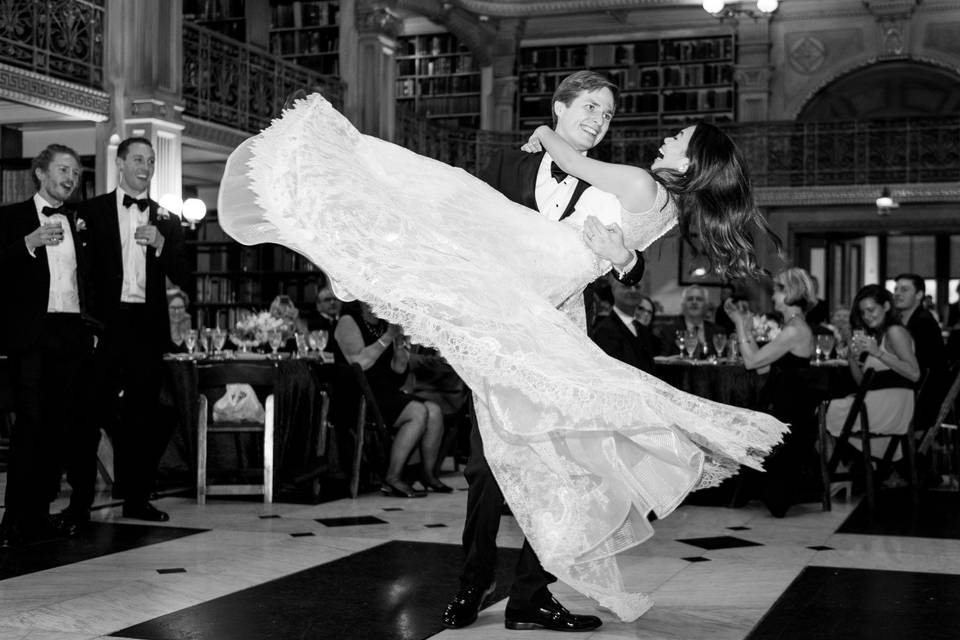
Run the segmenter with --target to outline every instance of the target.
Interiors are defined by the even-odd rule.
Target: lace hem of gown
[[[219,221],[228,234],[247,244],[278,242],[304,255],[325,271],[339,296],[364,299],[379,316],[402,326],[415,342],[437,348],[473,390],[487,460],[520,525],[546,569],[626,619],[633,619],[651,606],[648,597],[625,590],[615,556],[653,534],[646,516],[651,510],[663,518],[693,489],[717,483],[744,464],[757,468],[786,428],[772,417],[707,401],[687,394],[605,355],[557,305],[580,295],[584,286],[609,266],[597,261],[573,226],[555,223],[514,203],[469,174],[378,139],[361,135],[318,94],[303,101],[231,155],[220,190]],[[648,244],[670,227],[663,211],[624,215],[635,245]]]

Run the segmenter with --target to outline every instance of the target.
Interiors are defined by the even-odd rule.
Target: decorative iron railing
[[[92,88],[103,89],[105,0],[0,0],[0,61],[44,75],[77,83]]]
[[[873,184],[877,185],[960,181],[960,117],[945,118],[825,122],[777,122],[728,124],[723,127],[743,150],[755,187],[802,187]],[[445,128],[413,115],[398,112],[397,142],[421,153],[475,173],[492,150],[505,147],[518,148],[528,134],[523,132],[493,132]],[[597,158],[646,167],[656,155],[664,137],[676,131],[653,128],[614,127],[595,151]]]
[[[261,49],[235,40],[208,29],[185,21],[183,25],[183,60],[184,64],[183,93],[186,114],[246,131],[255,132],[269,125],[271,119],[279,114],[287,98],[298,90],[319,91],[333,104],[340,109],[343,98],[343,84],[339,79],[323,75],[286,61]]]

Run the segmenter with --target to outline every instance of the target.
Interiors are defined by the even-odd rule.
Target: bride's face
[[[615,105],[612,92],[605,87],[591,92],[582,92],[568,105],[561,102],[555,102],[554,107],[557,117],[556,133],[578,151],[587,151],[599,143],[606,134],[615,111]]]
[[[690,165],[687,155],[689,140],[695,129],[695,125],[681,130],[675,136],[664,138],[663,144],[659,149],[659,155],[652,163],[651,170],[668,169],[684,173]]]

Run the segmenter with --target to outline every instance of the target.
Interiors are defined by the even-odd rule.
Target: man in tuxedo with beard
[[[466,560],[460,580],[461,588],[444,610],[442,620],[445,627],[460,628],[472,624],[488,596],[493,593],[496,562],[496,540],[504,499],[485,458],[479,430],[474,419],[471,435],[471,455],[465,471],[469,489],[463,544]],[[562,172],[545,152],[530,154],[517,149],[496,152],[479,176],[510,199],[558,221],[571,215],[588,184]],[[607,78],[594,72],[579,71],[564,79],[558,86],[552,99],[553,117],[556,132],[574,148],[585,153],[602,141],[615,110],[618,90]],[[524,541],[505,613],[505,628],[519,630],[542,628],[561,631],[589,631],[602,625],[598,617],[572,614],[555,599],[546,587],[557,579],[544,569],[530,545]],[[645,264],[641,255],[625,248],[618,230],[604,228],[597,220],[588,220],[585,227],[606,238],[608,247],[615,246],[612,263],[621,282],[632,283],[639,281]]]
[[[49,507],[59,491],[61,465],[80,427],[78,416],[83,415],[84,389],[94,348],[96,321],[88,314],[93,302],[82,231],[84,224],[73,209],[64,204],[79,184],[80,162],[75,150],[56,144],[48,146],[32,162],[31,175],[38,192],[29,200],[0,209],[0,283],[11,304],[0,316],[0,340],[7,342],[0,349],[9,356],[14,388],[16,420],[11,431],[11,444],[0,545],[6,547],[59,534],[49,518]],[[95,465],[95,452],[90,462]]]
[[[147,196],[155,165],[155,154],[149,139],[129,137],[118,146],[116,162],[120,178],[118,189],[80,204],[80,211],[89,227],[94,282],[98,295],[97,316],[106,326],[94,360],[95,406],[98,411],[90,425],[88,445],[95,449],[101,424],[107,431],[114,445],[116,481],[124,499],[122,516],[149,521],[166,521],[170,517],[149,503],[156,470],[170,435],[170,427],[157,420],[163,355],[170,336],[166,297],[167,280],[184,289],[190,272],[179,218],[160,209],[158,203]],[[64,517],[82,522],[88,519],[96,475],[96,467],[89,467],[81,474],[67,475],[74,491]]]

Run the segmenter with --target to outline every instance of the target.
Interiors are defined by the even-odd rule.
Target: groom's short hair
[[[597,72],[588,70],[581,70],[568,75],[558,84],[551,101],[551,112],[554,126],[557,124],[557,116],[553,108],[554,103],[561,102],[568,107],[582,92],[592,92],[605,88],[612,92],[615,107],[618,101],[619,89],[607,76]]]

